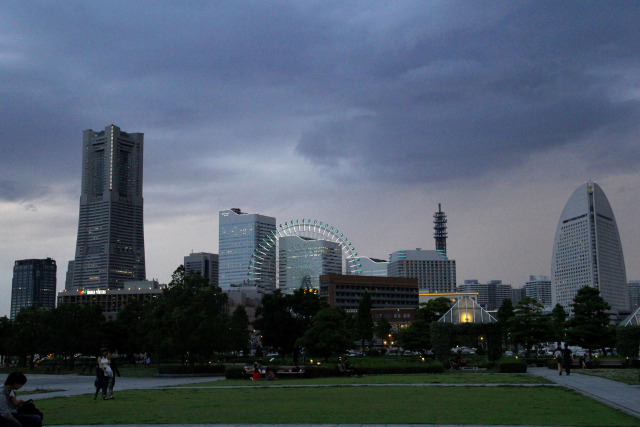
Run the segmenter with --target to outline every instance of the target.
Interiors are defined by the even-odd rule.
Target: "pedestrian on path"
[[[560,376],[562,375],[563,365],[563,354],[562,350],[560,346],[558,346],[555,351],[554,353],[554,357],[556,361],[557,365],[557,368]]]
[[[571,367],[572,361],[573,363],[573,358],[571,349],[568,348],[568,344],[566,343],[564,344],[564,348],[562,351],[563,358],[565,369],[567,375],[570,375]]]

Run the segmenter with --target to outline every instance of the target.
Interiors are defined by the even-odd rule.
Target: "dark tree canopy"
[[[615,339],[615,332],[613,328],[609,326],[610,320],[609,316],[607,312],[611,307],[600,295],[599,290],[594,287],[586,286],[578,290],[572,304],[573,316],[568,322],[567,341],[588,349],[590,353],[594,349],[612,345]]]
[[[342,309],[333,307],[321,309],[313,319],[312,326],[307,330],[299,341],[299,345],[303,346],[311,356],[324,358],[325,360],[329,357],[335,354],[341,354],[351,347],[353,343],[350,339],[345,323],[345,319],[346,315]]]

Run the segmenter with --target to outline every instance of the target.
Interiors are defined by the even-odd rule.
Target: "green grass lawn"
[[[617,369],[606,369],[599,368],[595,369],[587,369],[575,371],[581,374],[597,376],[621,382],[632,385],[640,385],[640,369],[635,368]]]
[[[278,424],[286,423],[359,424],[464,424],[541,425],[640,426],[640,420],[565,388],[552,386],[448,386],[392,385],[347,387],[339,385],[334,387],[300,387],[193,388],[129,391],[118,392],[114,401],[94,401],[92,395],[38,400],[38,406],[45,414],[46,425],[73,424],[148,424],[255,423]],[[280,385],[294,383],[281,381]]]
[[[333,384],[337,385],[352,384],[504,384],[553,384],[544,378],[528,374],[471,373],[456,371],[451,373],[437,374],[380,375],[370,375],[359,377],[336,377],[305,379],[287,378],[272,382],[244,380],[234,380],[214,381],[196,384],[200,387],[211,386],[251,386],[286,385],[322,385]],[[184,385],[183,387],[191,387],[194,385]]]

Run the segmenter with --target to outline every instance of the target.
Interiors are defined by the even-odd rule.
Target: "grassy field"
[[[640,385],[640,369],[633,368],[619,369],[603,369],[588,369],[577,371],[582,374],[588,375],[592,375],[601,377],[621,382],[632,385]]]
[[[214,386],[253,386],[258,387],[272,385],[336,385],[359,384],[495,384],[508,385],[531,384],[551,384],[552,382],[544,378],[526,374],[473,373],[456,371],[442,374],[419,374],[397,375],[375,375],[359,377],[336,377],[305,379],[298,379],[292,378],[282,379],[274,383],[262,381],[238,380],[212,381],[198,384],[199,387]],[[193,385],[184,385],[185,389]]]
[[[148,424],[253,423],[280,424],[286,423],[393,424],[466,424],[539,425],[640,426],[640,420],[564,388],[541,386],[452,386],[446,387],[394,385],[379,386],[291,387],[261,387],[210,389],[180,389],[123,391],[116,394],[116,401],[94,401],[91,395],[41,400],[37,405],[46,415],[46,425],[75,424]]]

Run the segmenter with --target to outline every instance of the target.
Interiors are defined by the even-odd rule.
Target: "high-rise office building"
[[[143,219],[143,133],[125,133],[114,125],[109,125],[102,131],[87,130],[83,132],[83,158],[79,221],[73,278],[73,288],[78,289],[100,289],[123,288],[125,281],[146,279]]]
[[[388,270],[388,266],[389,262],[385,260],[373,258],[363,257],[359,257],[355,263],[355,267],[353,271],[346,270],[346,275],[376,276],[374,277],[387,277]]]
[[[33,259],[19,260],[15,261],[13,272],[10,317],[13,320],[22,308],[33,306],[39,306],[47,308],[55,308],[56,292],[57,268],[55,260],[49,258],[44,259]]]
[[[509,284],[503,284],[501,280],[491,280],[485,283],[479,283],[478,280],[473,279],[471,280],[465,280],[462,285],[457,286],[457,291],[467,293],[478,293],[477,303],[486,310],[497,310],[502,304],[505,299],[513,301],[513,287]],[[515,297],[521,297],[521,293]]]
[[[552,309],[552,301],[551,282],[548,276],[535,276],[531,275],[525,286],[526,292],[526,296],[534,298],[547,309]]]
[[[319,275],[342,273],[342,250],[339,243],[335,242],[298,236],[279,237],[278,278],[278,288],[287,293],[291,293],[297,289],[319,289]]]
[[[629,310],[635,310],[640,307],[640,281],[636,280],[632,280],[628,282]]]
[[[580,186],[571,196],[564,207],[557,226],[553,250],[552,265],[552,306],[560,304],[571,314],[571,305],[578,290],[586,285],[598,288],[601,296],[611,305],[612,309],[619,312],[628,310],[628,297],[626,273],[621,243],[617,224],[610,204],[602,189],[595,182],[589,181]]]
[[[396,277],[417,278],[419,282],[419,290],[433,293],[438,292],[453,292],[456,288],[456,267],[455,260],[450,260],[443,252],[432,250],[423,250],[419,248],[415,250],[402,250],[391,253],[389,258],[388,271],[388,277]]]
[[[236,208],[219,212],[219,286],[224,290],[239,286],[255,286],[262,292],[269,292],[275,289],[276,280],[275,268],[276,264],[276,253],[270,254],[265,263],[270,264],[262,266],[259,276],[249,281],[249,267],[254,251],[260,250],[262,240],[272,235],[276,228],[276,219],[265,215],[244,213],[239,209]]]
[[[219,258],[217,254],[202,252],[198,253],[192,253],[189,255],[184,257],[184,266],[186,274],[187,273],[191,272],[198,273],[209,280],[209,285],[218,286],[219,266]]]

